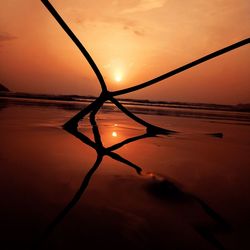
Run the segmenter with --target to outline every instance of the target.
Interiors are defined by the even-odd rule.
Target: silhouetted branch
[[[139,175],[141,174],[142,168],[141,168],[135,164],[122,157],[116,153],[112,152],[107,152],[106,154],[112,158],[131,167],[134,168]]]
[[[174,131],[168,130],[151,124],[143,120],[137,116],[135,115],[127,109],[118,101],[113,97],[111,97],[110,100],[124,113],[129,117],[138,123],[146,127],[147,129],[147,133],[154,135],[159,134],[166,134],[177,133]]]
[[[96,150],[97,150],[97,147],[95,142],[94,142],[89,138],[85,135],[81,133],[76,129],[72,129],[70,130],[64,129],[68,132],[77,138],[82,142]]]
[[[94,135],[96,145],[98,146],[98,150],[101,150],[102,151],[104,147],[103,146],[103,145],[99,131],[96,121],[95,117],[97,113],[101,106],[100,105],[96,107],[95,107],[90,114],[90,122],[92,126],[92,130]]]
[[[107,90],[107,88],[105,82],[101,73],[94,61],[90,55],[82,44],[72,31],[64,21],[62,18],[50,3],[49,1],[45,0],[41,0],[42,2],[49,11],[52,14],[59,24],[72,40],[84,56],[85,57],[92,68],[98,79],[100,83],[101,87],[103,91]]]
[[[186,70],[198,65],[209,60],[219,56],[228,52],[232,50],[236,49],[249,43],[250,42],[250,38],[247,38],[224,48],[207,55],[196,60],[192,62],[178,68],[162,75],[143,83],[139,84],[135,86],[120,90],[111,92],[113,96],[121,95],[133,92],[144,88],[149,86],[166,79]]]
[[[127,145],[129,143],[142,139],[150,137],[156,137],[153,135],[151,135],[147,133],[145,133],[145,134],[137,136],[130,138],[127,139],[121,142],[111,146],[107,148],[107,150],[112,151],[116,150],[124,146],[125,145]]]
[[[77,129],[78,126],[78,122],[81,120],[93,110],[93,108],[97,106],[103,101],[101,97],[99,97],[96,99],[86,107],[82,110],[79,112],[63,125],[63,129],[64,128],[68,130]]]

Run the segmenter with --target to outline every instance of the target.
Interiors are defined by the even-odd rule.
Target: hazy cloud
[[[81,15],[79,15],[75,18],[75,22],[79,25],[84,26],[86,29],[86,26],[91,24],[92,28],[94,24],[102,24],[113,25],[117,25],[121,27],[121,29],[129,31],[138,36],[144,36],[145,34],[145,32],[143,28],[139,25],[137,21],[130,19],[118,16],[112,16],[114,17],[108,16],[99,16],[99,19],[95,18],[92,19],[92,20],[88,18],[84,18],[78,17]]]
[[[121,17],[106,17],[102,19],[102,22],[107,24],[114,25],[112,24],[118,25],[125,30],[131,32],[136,35],[139,36],[145,36],[145,32],[143,27],[136,21],[134,20]]]
[[[10,34],[6,32],[0,32],[0,42],[3,42],[12,40],[17,39],[17,37]]]
[[[145,31],[136,25],[132,25],[128,23],[124,23],[123,29],[125,30],[129,30],[133,32],[135,35],[140,36],[145,36]]]
[[[74,22],[86,29],[91,28],[99,27],[106,24],[111,26],[112,25],[116,25],[125,31],[130,33],[139,37],[145,36],[147,28],[145,27],[145,23],[138,18],[127,15],[128,14],[139,12],[144,12],[163,7],[167,0],[114,0],[109,4],[105,4],[105,1],[98,1],[97,5],[95,0],[92,1],[87,8],[80,5],[76,8],[75,6],[68,8],[67,13],[68,17],[74,17]]]
[[[154,9],[163,7],[166,1],[167,0],[141,0],[133,7],[129,8],[122,11],[124,13],[130,13],[143,12],[148,11]]]

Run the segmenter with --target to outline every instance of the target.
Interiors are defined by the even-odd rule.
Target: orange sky
[[[77,0],[52,0],[50,1],[72,29],[88,50],[99,67],[110,89],[116,90],[134,85],[150,79],[216,50],[250,36],[250,0],[212,0],[208,1],[194,0],[185,1],[171,0],[93,0],[89,1]],[[43,5],[40,0],[9,0],[1,2],[0,15],[0,81],[14,91],[20,91],[42,93],[65,94],[98,95],[101,90],[94,74],[82,55]],[[128,97],[159,100],[176,101],[230,103],[250,102],[250,75],[249,71],[250,59],[250,46],[243,47],[180,74],[155,85],[123,97]]]

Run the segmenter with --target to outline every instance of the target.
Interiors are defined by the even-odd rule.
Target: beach
[[[71,202],[96,160],[97,154],[94,149],[62,128],[64,123],[80,110],[81,103],[74,106],[68,102],[33,100],[17,100],[13,98],[1,98],[0,103],[0,136],[1,140],[0,161],[0,189],[1,193],[0,226],[1,249],[101,249],[184,249],[249,249],[250,193],[249,179],[250,175],[250,124],[249,113],[234,112],[230,115],[227,111],[209,110],[178,110],[163,111],[159,108],[149,107],[135,107],[131,104],[127,105],[128,109],[136,110],[138,116],[151,123],[177,132],[173,134],[152,136],[138,139],[126,144],[114,151],[122,157],[142,169],[139,174],[138,169],[106,156],[101,161],[90,177],[86,187],[81,193],[78,200]],[[145,134],[145,128],[129,118],[110,104],[105,108],[101,109],[95,117],[104,147],[109,147],[122,141]],[[91,139],[95,140],[88,116],[81,122],[79,131]],[[223,133],[223,138],[210,135],[215,133]]]

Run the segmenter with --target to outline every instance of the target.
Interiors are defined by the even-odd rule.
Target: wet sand
[[[250,128],[249,123],[211,119],[140,114],[139,116],[152,123],[168,129],[181,132],[168,136],[160,136],[141,139],[123,146],[115,152],[135,164],[143,170],[140,176],[134,168],[106,156],[94,173],[85,191],[78,202],[68,210],[63,218],[56,223],[46,239],[42,240],[44,231],[71,200],[81,185],[86,175],[96,161],[96,151],[62,129],[61,125],[77,111],[59,107],[49,106],[8,104],[6,101],[0,108],[0,136],[1,140],[0,161],[0,188],[1,196],[0,219],[0,241],[1,249],[31,249],[36,242],[41,249],[199,249],[249,249],[250,193],[249,179],[250,175]],[[128,118],[123,113],[103,110],[97,114],[96,119],[104,145],[110,146],[131,137],[145,134],[144,128]],[[81,122],[80,132],[93,139],[92,128],[87,118]],[[206,134],[223,131],[224,138],[211,137]]]

